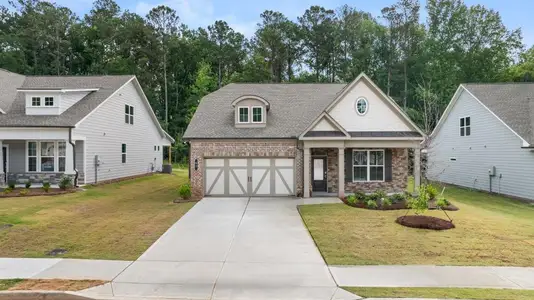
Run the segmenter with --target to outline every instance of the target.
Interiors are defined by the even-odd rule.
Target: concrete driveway
[[[117,277],[109,287],[114,296],[124,297],[131,296],[154,296],[191,299],[354,299],[350,294],[338,289],[326,265],[304,225],[296,208],[298,204],[314,202],[339,202],[334,198],[318,199],[266,198],[205,198],[196,205],[163,235],[135,262]]]

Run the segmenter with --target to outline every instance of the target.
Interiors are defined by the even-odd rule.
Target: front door
[[[327,162],[326,157],[315,157],[313,158],[312,167],[312,173],[313,191],[319,191],[326,192],[327,190],[327,171],[326,173]]]
[[[2,150],[3,155],[2,159],[4,174],[5,172],[6,176],[4,176],[4,181],[7,182],[8,163],[8,152],[7,154],[8,149],[5,145],[4,147],[3,145]]]

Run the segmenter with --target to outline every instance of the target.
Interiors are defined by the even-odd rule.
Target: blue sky
[[[259,20],[260,13],[267,9],[280,11],[290,18],[294,20],[306,10],[310,5],[321,5],[328,8],[335,8],[344,4],[348,4],[358,9],[370,12],[375,16],[379,15],[382,8],[393,4],[397,0],[270,0],[266,1],[252,0],[245,1],[241,0],[116,0],[122,8],[144,15],[153,7],[162,4],[169,6],[177,10],[182,22],[192,27],[205,26],[212,24],[215,20],[222,19],[228,22],[232,27],[248,36],[252,35]],[[510,28],[522,28],[524,43],[530,46],[534,44],[534,22],[533,18],[534,6],[534,1],[526,0],[463,0],[469,5],[480,4],[499,11],[505,24]],[[68,6],[79,15],[86,13],[92,7],[92,0],[56,0],[58,4]],[[0,0],[4,5],[8,0]],[[423,7],[427,1],[421,0]]]

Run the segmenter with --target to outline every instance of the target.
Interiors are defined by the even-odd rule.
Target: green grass
[[[388,298],[429,298],[452,299],[495,300],[529,300],[534,299],[534,290],[493,289],[458,288],[391,288],[345,287],[343,288],[359,296],[367,298],[377,298],[381,297]]]
[[[300,207],[301,214],[316,243],[328,264],[341,265],[411,264],[456,265],[534,266],[534,257],[531,252],[534,247],[534,206],[500,196],[454,187],[447,187],[445,193],[446,198],[461,209],[456,212],[448,212],[457,228],[445,231],[437,231],[408,228],[395,223],[396,218],[405,214],[407,210],[387,211],[378,211],[354,208],[341,204],[307,205]],[[442,211],[428,211],[427,215],[446,218]]]
[[[165,231],[194,205],[194,203],[173,204],[172,200],[178,198],[178,187],[187,181],[187,170],[176,169],[173,175],[159,174],[116,183],[93,187],[87,187],[86,191],[56,196],[13,198],[0,198],[0,224],[14,224],[11,228],[0,230],[0,257],[46,257],[46,252],[56,248],[64,248],[69,251],[62,257],[73,258],[134,260],[141,254]]]
[[[2,279],[4,280],[0,280],[0,291],[4,291],[18,284],[24,280],[22,279]]]

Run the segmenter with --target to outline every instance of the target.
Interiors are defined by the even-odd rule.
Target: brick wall
[[[190,154],[191,185],[193,194],[197,197],[203,197],[204,193],[203,181],[203,176],[204,172],[203,167],[205,158],[214,157],[288,157],[296,159],[296,191],[298,196],[302,191],[302,155],[301,150],[297,149],[297,140],[289,139],[271,140],[267,139],[259,140],[242,140],[192,140],[190,144]],[[198,170],[194,169],[195,159],[198,159]]]
[[[392,149],[392,181],[388,182],[351,182],[345,183],[345,190],[350,192],[359,191],[370,193],[379,190],[383,190],[389,193],[402,192],[406,189],[409,171],[408,158],[408,149]]]

